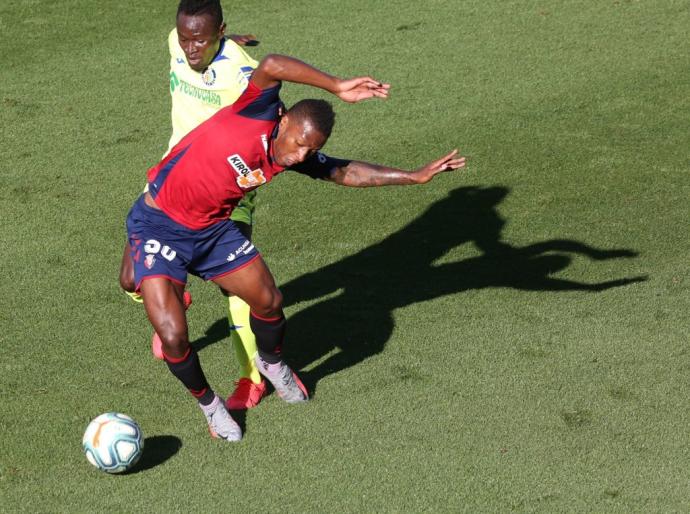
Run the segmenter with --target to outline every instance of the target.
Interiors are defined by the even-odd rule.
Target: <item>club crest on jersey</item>
[[[215,82],[216,78],[216,74],[215,70],[211,68],[208,68],[203,71],[202,75],[202,79],[205,85],[210,86],[212,86]]]
[[[237,174],[237,183],[241,188],[246,189],[256,187],[266,183],[266,179],[263,172],[260,168],[256,170],[251,170],[243,160],[239,154],[233,154],[226,159]]]

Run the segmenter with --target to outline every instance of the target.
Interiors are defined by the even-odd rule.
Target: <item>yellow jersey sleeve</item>
[[[172,134],[169,144],[168,151],[183,137],[194,128],[217,112],[221,108],[233,104],[247,86],[250,75],[258,63],[247,54],[239,45],[228,39],[222,41],[218,54],[207,68],[202,72],[195,72],[188,64],[184,53],[179,45],[176,31],[174,28],[169,35],[168,44],[170,55],[170,89],[172,101]]]

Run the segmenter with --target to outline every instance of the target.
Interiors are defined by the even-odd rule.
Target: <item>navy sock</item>
[[[280,362],[282,346],[286,328],[286,320],[283,314],[278,318],[268,319],[256,317],[254,313],[250,312],[250,326],[252,331],[256,337],[256,342],[259,355],[264,361],[271,364]]]
[[[182,358],[174,358],[164,355],[166,363],[173,375],[178,378],[194,397],[203,405],[208,405],[213,401],[215,394],[208,384],[200,364],[197,352],[190,346],[188,350]]]

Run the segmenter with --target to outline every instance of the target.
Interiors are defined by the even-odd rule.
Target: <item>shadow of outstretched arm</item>
[[[628,258],[637,257],[640,253],[627,249],[616,249],[608,250],[598,249],[580,242],[571,240],[550,240],[529,245],[518,250],[526,255],[537,255],[548,252],[562,252],[580,254],[595,260],[602,260],[618,258]]]

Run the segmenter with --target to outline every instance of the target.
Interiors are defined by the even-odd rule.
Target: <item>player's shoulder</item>
[[[170,32],[168,36],[168,48],[171,55],[172,55],[178,51],[178,49],[181,50],[179,46],[177,32],[175,27]]]
[[[233,105],[233,111],[243,117],[250,118],[257,121],[274,122],[279,119],[282,106],[279,94],[281,87],[280,83],[272,87],[264,89],[259,88],[254,82],[249,81],[247,87]]]
[[[258,64],[242,50],[237,44],[230,40],[225,40],[221,49],[209,67],[207,72],[213,74],[217,79],[217,87],[221,89],[228,89],[233,90],[236,98],[244,91],[247,85],[253,71]]]
[[[258,65],[257,61],[252,58],[241,46],[230,39],[225,38],[222,43],[222,47],[219,52],[218,56],[214,59],[214,63],[221,64],[225,62],[232,65],[247,66],[253,69]]]

